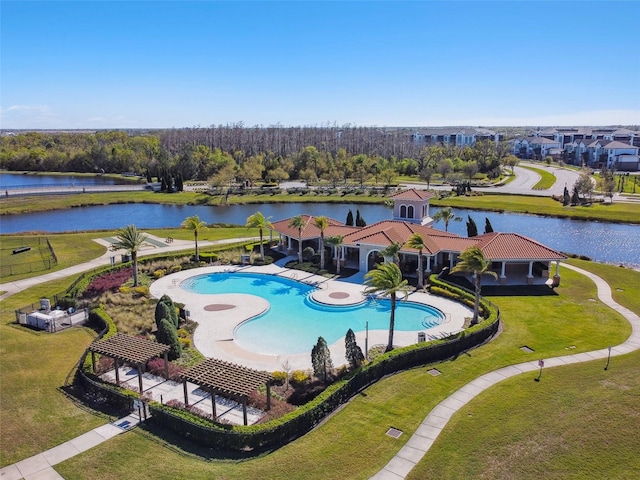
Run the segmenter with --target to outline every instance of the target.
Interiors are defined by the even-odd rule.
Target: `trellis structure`
[[[267,389],[267,410],[270,410],[270,384],[272,377],[269,373],[255,370],[212,358],[208,358],[204,361],[187,369],[181,375],[183,382],[185,405],[189,405],[187,382],[193,383],[211,394],[212,408],[214,421],[217,417],[215,399],[216,394],[228,398],[236,399],[242,404],[244,425],[248,425],[247,414],[247,401],[251,393],[264,383]]]
[[[136,366],[138,372],[139,390],[141,395],[143,391],[142,374],[144,366],[150,360],[156,357],[163,357],[165,362],[165,377],[167,380],[169,376],[168,367],[168,353],[171,346],[141,338],[129,336],[121,333],[118,333],[111,337],[97,341],[90,345],[88,349],[91,353],[93,371],[95,372],[95,353],[107,356],[114,359],[116,383],[120,384],[119,375],[119,362],[132,364]]]

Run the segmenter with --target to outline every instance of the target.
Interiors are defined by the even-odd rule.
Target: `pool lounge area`
[[[167,293],[175,302],[184,303],[191,319],[199,323],[194,335],[194,345],[205,356],[231,362],[251,368],[268,371],[283,370],[283,365],[288,362],[290,369],[311,369],[311,348],[285,332],[275,335],[284,343],[281,349],[270,353],[258,352],[259,348],[244,347],[238,336],[238,327],[248,320],[261,315],[270,309],[270,302],[260,296],[259,288],[248,287],[251,293],[197,293],[192,290],[194,282],[206,275],[218,273],[250,273],[249,278],[255,279],[257,274],[265,275],[302,283],[301,287],[312,286],[312,291],[308,293],[311,301],[327,306],[328,311],[340,306],[351,308],[367,302],[367,298],[363,293],[365,286],[285,268],[273,264],[265,266],[212,266],[171,274],[157,280],[149,287],[152,294],[156,299]],[[452,301],[423,292],[413,292],[407,299],[412,305],[419,304],[430,306],[441,316],[440,320],[419,325],[417,330],[394,330],[394,346],[404,346],[416,343],[418,339],[418,332],[424,332],[427,340],[445,337],[458,332],[462,329],[465,318],[472,315],[471,309]],[[327,340],[334,365],[338,366],[347,363],[345,356],[344,335],[349,327],[345,327],[340,337],[332,341],[325,334],[319,333]],[[386,345],[388,337],[388,311],[384,328],[368,329],[368,346]],[[364,317],[356,327],[352,326],[359,346],[364,350],[366,340],[365,321]],[[303,325],[306,317],[305,310],[295,311]],[[331,310],[325,313],[330,318]]]

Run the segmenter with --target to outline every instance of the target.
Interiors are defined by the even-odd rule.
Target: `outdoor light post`
[[[605,371],[607,371],[610,363],[610,358],[611,354],[612,346],[609,346],[608,349],[608,357],[606,366],[604,368]]]
[[[365,359],[368,360],[368,321],[366,321],[365,324]]]
[[[534,379],[534,381],[539,382],[541,377],[542,371],[544,364],[544,360],[542,359],[541,358],[538,362],[538,367],[539,365],[540,369],[538,377]]]

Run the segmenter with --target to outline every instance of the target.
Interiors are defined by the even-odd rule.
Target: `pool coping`
[[[199,324],[194,333],[193,345],[206,357],[224,360],[251,368],[272,372],[285,369],[285,364],[292,370],[308,370],[312,368],[310,353],[271,355],[248,351],[239,346],[234,339],[234,330],[242,323],[259,315],[269,308],[269,303],[260,297],[241,293],[225,294],[197,294],[180,288],[180,284],[190,278],[211,273],[236,272],[266,274],[298,281],[317,287],[311,294],[314,300],[329,306],[341,306],[356,305],[365,301],[364,286],[278,266],[273,264],[262,266],[209,266],[177,272],[160,278],[151,284],[150,293],[158,299],[164,294],[169,295],[173,301],[183,303],[191,318]],[[465,317],[473,315],[471,309],[456,302],[424,292],[413,292],[407,297],[411,301],[428,305],[445,313],[445,322],[435,327],[423,329],[428,340],[445,337],[462,329]],[[329,345],[334,366],[346,365],[344,337]],[[405,346],[417,343],[417,331],[396,331],[394,333],[394,345]],[[388,329],[380,330],[369,330],[368,346],[386,345],[388,340]],[[205,307],[211,304],[223,304],[235,306],[229,309],[206,312]],[[365,350],[365,331],[355,332],[358,345]]]

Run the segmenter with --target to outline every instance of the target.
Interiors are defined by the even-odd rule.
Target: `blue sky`
[[[519,1],[297,2],[140,1],[56,1],[38,2],[1,0],[0,122],[2,128],[147,128],[204,126],[241,122],[247,125],[296,125],[353,124],[366,126],[525,125],[585,125],[640,124],[640,2]]]

